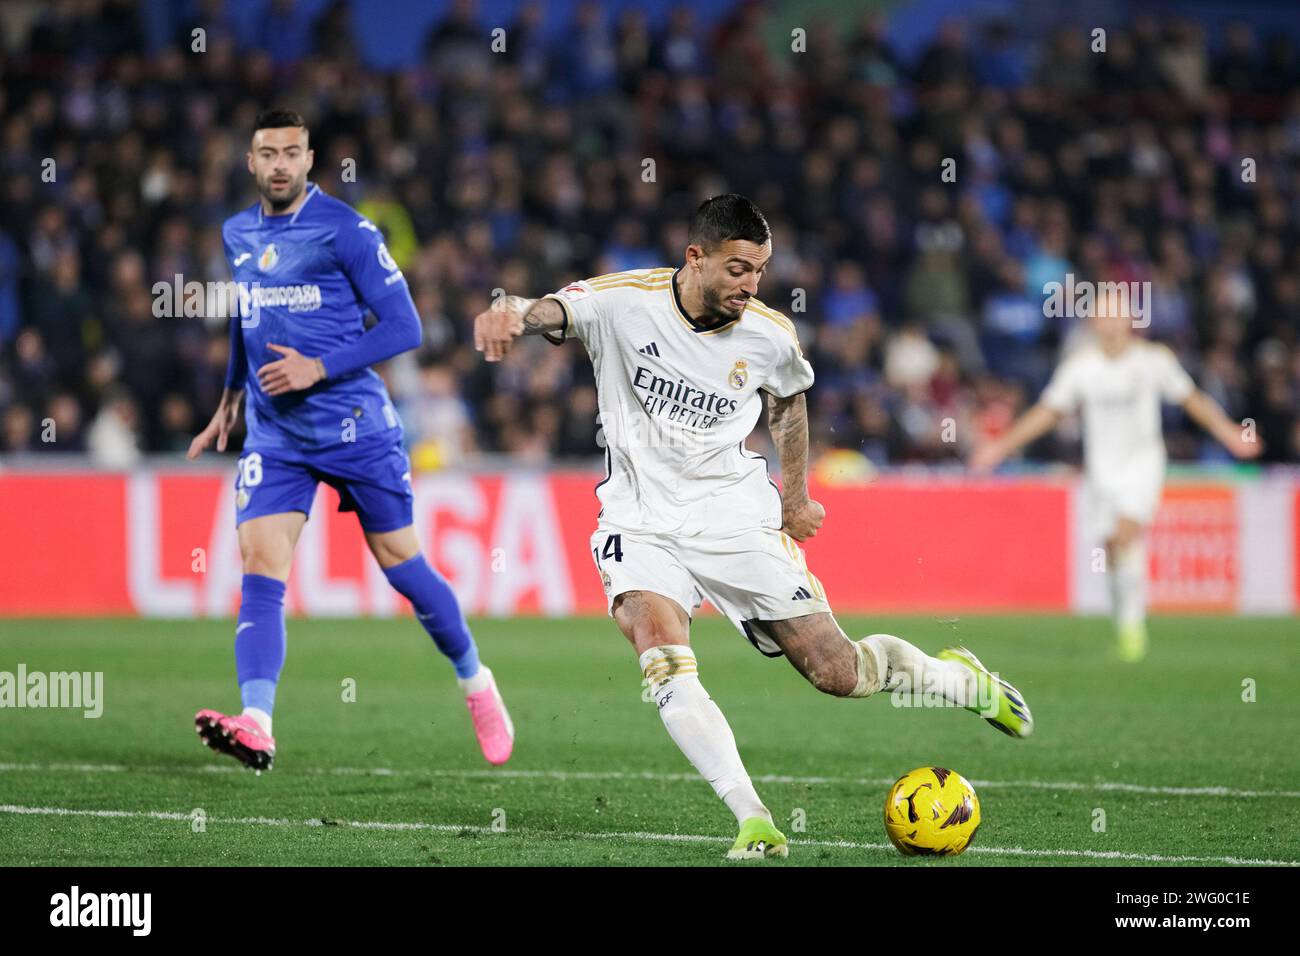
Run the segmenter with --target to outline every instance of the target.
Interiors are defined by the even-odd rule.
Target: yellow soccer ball
[[[981,822],[979,800],[972,785],[958,773],[941,767],[923,767],[911,771],[899,779],[890,789],[885,802],[884,813],[885,829],[890,839],[903,855],[958,855],[970,845]]]

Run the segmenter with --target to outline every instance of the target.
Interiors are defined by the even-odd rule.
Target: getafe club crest
[[[728,380],[731,386],[736,389],[743,389],[748,381],[747,363],[744,359],[736,361],[728,376]]]
[[[259,258],[258,263],[259,269],[263,272],[267,272],[274,268],[278,261],[278,251],[274,243],[266,245]]]
[[[236,506],[238,510],[243,510],[250,503],[251,497],[250,493],[245,488],[241,488],[237,491],[236,498]]]

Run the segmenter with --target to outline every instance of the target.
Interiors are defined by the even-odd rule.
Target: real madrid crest
[[[263,272],[267,272],[274,268],[278,260],[278,251],[274,243],[266,245],[258,260],[258,267]]]
[[[744,359],[736,361],[731,370],[728,376],[728,380],[731,386],[736,389],[743,389],[748,381],[747,363]]]

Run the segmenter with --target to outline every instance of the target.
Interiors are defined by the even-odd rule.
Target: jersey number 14
[[[602,551],[594,548],[592,553],[596,556],[598,565],[601,557],[607,559],[612,557],[615,562],[621,562],[623,555],[621,544],[621,534],[616,533],[608,536],[606,540]]]

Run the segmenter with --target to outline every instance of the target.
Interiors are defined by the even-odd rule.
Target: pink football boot
[[[484,690],[466,695],[466,702],[471,715],[478,741],[485,757],[489,763],[496,765],[504,764],[510,758],[513,748],[514,728],[491,671],[484,667],[483,671],[487,674],[490,686]]]
[[[198,711],[195,718],[196,730],[204,744],[221,753],[228,754],[258,773],[271,769],[275,755],[275,739],[266,734],[251,716],[227,716],[210,709]]]

